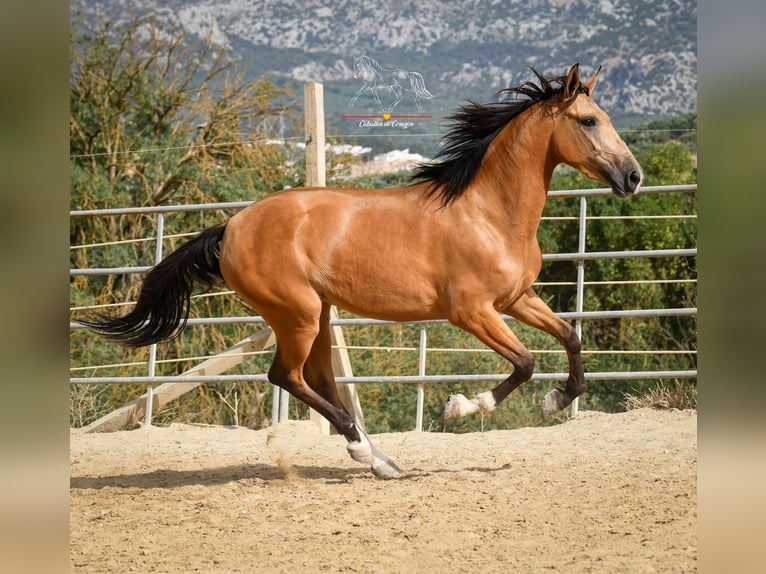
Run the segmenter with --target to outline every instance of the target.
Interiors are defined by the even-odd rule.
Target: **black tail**
[[[122,317],[97,316],[97,320],[80,322],[111,340],[127,347],[140,347],[177,337],[185,327],[189,315],[190,299],[195,281],[200,282],[210,287],[222,278],[219,265],[219,251],[225,228],[225,223],[215,227],[207,229],[172,253],[151,269],[144,280],[136,306],[130,313]]]

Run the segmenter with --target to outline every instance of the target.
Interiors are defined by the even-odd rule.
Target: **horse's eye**
[[[595,126],[597,122],[595,118],[590,116],[581,120],[581,125],[584,127],[591,127]]]

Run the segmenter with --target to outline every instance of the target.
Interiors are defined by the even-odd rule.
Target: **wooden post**
[[[304,115],[305,123],[306,187],[324,187],[326,183],[325,158],[325,125],[323,95],[323,84],[315,82],[304,84]]]
[[[306,166],[305,181],[306,187],[324,187],[326,183],[325,158],[325,130],[324,117],[323,84],[315,82],[304,84],[304,110],[305,132],[305,160]],[[310,419],[318,425],[322,434],[326,435],[330,433],[328,421],[311,408],[310,413]]]
[[[325,152],[325,126],[323,92],[323,84],[315,82],[304,84],[305,153],[306,165],[306,187],[326,187]],[[353,376],[341,328],[335,325],[332,329],[333,355],[333,365],[335,374],[341,376]],[[365,431],[362,410],[353,384],[338,385],[340,398],[359,426]],[[312,408],[310,412],[310,417],[319,427],[321,432],[326,435],[330,433],[329,422]],[[333,308],[332,317],[337,317],[337,312]]]
[[[336,376],[352,377],[353,373],[343,333],[342,326],[336,325],[331,327],[331,339],[333,347],[332,352],[332,359],[333,369]],[[366,432],[366,427],[360,402],[354,384],[350,383],[339,383],[337,385],[339,396],[346,409],[352,416],[354,420],[361,430]],[[331,318],[335,318],[338,316],[336,308],[331,308]]]

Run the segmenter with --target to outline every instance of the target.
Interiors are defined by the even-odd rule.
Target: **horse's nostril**
[[[641,182],[641,174],[637,171],[633,169],[628,176],[628,181],[631,191],[635,190]]]

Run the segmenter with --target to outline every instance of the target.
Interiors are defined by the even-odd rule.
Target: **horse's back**
[[[308,233],[308,240],[330,240],[333,236],[344,235],[352,227],[356,228],[353,238],[358,239],[371,231],[370,224],[379,230],[383,227],[414,226],[417,221],[422,220],[424,212],[422,194],[411,188],[366,189],[314,188],[293,188],[271,194],[247,207],[231,218],[227,227],[243,227],[280,236],[288,235],[295,240]]]
[[[375,190],[316,188],[296,188],[272,194],[244,209],[229,220],[221,249],[221,270],[227,282],[258,310],[260,304],[307,296],[309,291],[339,307],[364,315],[391,318],[403,312],[410,316],[415,310],[428,316],[436,303],[434,265],[437,255],[428,251],[436,244],[428,240],[434,229],[425,221],[427,212],[421,193],[411,188]]]

